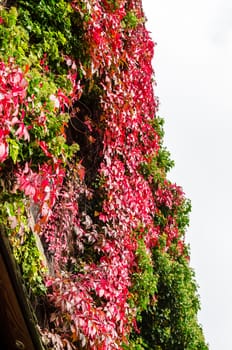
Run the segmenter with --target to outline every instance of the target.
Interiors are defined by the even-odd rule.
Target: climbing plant
[[[27,1],[6,1],[0,7],[0,170],[1,224],[5,225],[15,258],[21,269],[24,281],[34,304],[36,297],[38,324],[45,349],[87,349],[91,350],[136,349],[207,349],[201,328],[197,322],[196,316],[199,309],[199,302],[194,274],[189,265],[188,252],[184,239],[191,206],[180,187],[168,180],[167,173],[174,164],[163,142],[163,120],[158,117],[158,103],[154,95],[152,60],[154,45],[145,26],[145,18],[140,0],[119,0]]]

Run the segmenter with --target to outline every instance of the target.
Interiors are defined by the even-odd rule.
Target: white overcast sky
[[[232,257],[232,95],[232,0],[143,0],[143,5],[148,22],[147,27],[152,33],[152,38],[157,44],[155,51],[154,66],[157,85],[155,92],[160,101],[160,108],[159,115],[165,118],[165,144],[171,153],[176,165],[169,177],[175,182],[183,187],[187,196],[192,202],[192,210],[190,227],[187,234],[187,240],[191,246],[191,264],[195,269],[201,300],[202,309],[199,316],[210,350],[232,350],[232,275],[231,271]]]

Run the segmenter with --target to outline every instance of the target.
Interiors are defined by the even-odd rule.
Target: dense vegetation
[[[163,144],[163,120],[157,116],[158,104],[153,93],[153,73],[151,63],[154,46],[146,29],[141,0],[26,0],[1,2],[0,9],[0,197],[0,220],[6,229],[15,258],[21,269],[23,278],[37,315],[40,332],[46,349],[78,349],[105,350],[122,349],[203,350],[208,348],[197,320],[199,303],[194,273],[189,266],[189,252],[184,240],[190,206],[181,188],[167,179],[167,173],[174,164]]]

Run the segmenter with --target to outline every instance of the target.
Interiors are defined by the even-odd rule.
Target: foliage
[[[44,222],[51,211],[59,191],[59,187],[63,180],[65,163],[76,153],[78,147],[74,144],[69,147],[66,143],[65,128],[68,122],[69,116],[66,110],[71,104],[76,87],[76,68],[68,63],[61,74],[53,72],[47,65],[47,52],[41,60],[39,54],[35,55],[34,48],[30,46],[30,33],[22,25],[19,14],[15,7],[11,7],[9,11],[1,7],[1,14],[2,22],[0,26],[1,36],[1,61],[0,65],[1,77],[0,117],[1,123],[0,141],[1,141],[0,153],[2,188],[0,195],[2,204],[6,200],[2,210],[1,222],[6,226],[7,216],[14,218],[15,222],[13,229],[9,231],[16,260],[20,263],[26,283],[33,289],[37,289],[38,293],[45,288],[41,276],[41,260],[30,227],[26,225],[30,204],[26,197],[38,204]],[[20,233],[18,238],[15,233],[18,229]],[[20,215],[15,212],[20,210]],[[17,192],[17,196],[13,193]],[[21,195],[18,191],[22,191]]]
[[[130,29],[134,29],[138,24],[139,23],[139,19],[137,18],[135,13],[132,11],[128,11],[123,19],[122,26],[123,24],[123,27]]]
[[[155,267],[155,271],[158,279],[157,292],[157,302],[149,307],[142,315],[141,330],[140,336],[145,338],[149,349],[162,349],[166,350],[171,349],[184,349],[188,350],[199,349],[207,349],[202,332],[201,328],[198,324],[196,316],[200,306],[198,297],[196,284],[193,271],[189,266],[185,254],[180,254],[175,243],[173,243],[171,254],[161,250],[158,247],[154,249],[153,256]],[[177,256],[173,257],[173,249]]]
[[[35,238],[30,229],[28,224],[27,209],[24,201],[20,195],[14,195],[9,196],[5,191],[1,196],[2,201],[0,207],[1,222],[7,229],[7,233],[9,236],[9,240],[13,250],[13,253],[17,262],[21,265],[22,272],[22,276],[30,293],[44,294],[45,290],[45,287],[43,282],[41,273],[45,273],[46,270],[42,263],[42,261],[35,243]]]
[[[154,46],[145,27],[141,0],[116,0],[30,1],[19,0],[7,9],[0,6],[0,119],[2,127],[0,132],[1,222],[6,227],[14,255],[22,270],[23,277],[28,289],[38,296],[43,294],[46,301],[45,323],[39,325],[45,348],[99,350],[130,349],[207,349],[196,316],[199,305],[194,275],[188,264],[188,255],[184,237],[189,221],[190,203],[185,197],[181,188],[167,179],[167,173],[174,164],[167,149],[163,145],[163,120],[156,116],[158,105],[153,92],[153,72],[151,63]],[[43,246],[48,266],[44,269],[37,242],[38,236]]]
[[[137,308],[137,321],[141,320],[141,312],[146,310],[152,299],[157,291],[157,280],[154,272],[153,265],[152,257],[146,249],[146,245],[142,239],[138,239],[138,247],[136,252],[137,264],[137,271],[132,275],[132,279],[131,298],[134,304]]]

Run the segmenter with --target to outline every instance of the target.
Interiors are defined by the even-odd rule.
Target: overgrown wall
[[[157,116],[158,106],[154,93],[154,77],[151,63],[154,45],[145,26],[145,19],[140,0],[124,0],[28,1],[18,0],[4,3],[0,8],[0,169],[1,223],[6,227],[15,258],[19,265],[38,318],[38,325],[46,349],[83,349],[100,350],[127,349],[202,350],[208,348],[197,320],[199,304],[194,274],[189,265],[189,253],[184,241],[185,231],[189,221],[190,202],[185,198],[182,188],[170,182],[166,174],[174,164],[163,144],[163,120]]]

